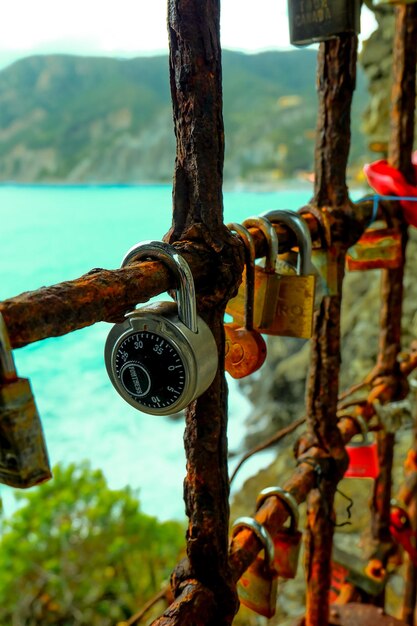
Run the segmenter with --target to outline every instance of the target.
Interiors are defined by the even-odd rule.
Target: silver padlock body
[[[34,400],[29,380],[22,378],[18,378],[14,381],[0,384],[0,482],[13,487],[27,488],[45,481],[52,477],[42,426]]]
[[[181,410],[205,391],[213,381],[217,369],[218,359],[217,348],[212,334],[206,323],[199,316],[197,333],[192,332],[178,317],[176,302],[156,302],[152,304],[129,313],[125,322],[115,325],[110,332],[105,345],[105,361],[108,374],[113,385],[120,395],[131,405],[142,412],[158,415],[169,415]]]

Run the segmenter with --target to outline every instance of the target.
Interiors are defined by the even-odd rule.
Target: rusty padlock
[[[42,426],[36,407],[29,380],[17,376],[9,338],[3,316],[0,313],[0,482],[13,487],[22,488],[27,488],[45,481],[52,477]]]
[[[376,479],[380,472],[377,445],[376,441],[371,441],[369,437],[368,427],[366,422],[361,415],[344,415],[340,417],[351,419],[357,423],[361,431],[362,441],[358,442],[351,442],[345,446],[349,459],[349,464],[344,476],[346,478],[367,478]]]
[[[274,538],[275,557],[274,555],[274,569],[280,577],[288,579],[295,578],[297,572],[300,550],[302,539],[302,533],[298,530],[299,514],[298,504],[293,495],[289,492],[279,487],[267,487],[259,493],[256,502],[256,508],[259,509],[263,502],[268,498],[274,496],[281,500],[288,510],[290,514],[290,526],[281,528]]]
[[[254,329],[262,333],[266,333],[268,328],[272,324],[278,302],[280,278],[276,271],[276,266],[278,250],[278,239],[275,230],[269,221],[261,217],[254,217],[244,220],[243,225],[245,228],[256,227],[262,232],[267,242],[268,248],[268,254],[265,259],[265,265],[255,264],[254,268],[255,274],[255,288],[253,318],[253,325]],[[228,302],[225,312],[232,316],[234,322],[243,326],[245,317],[246,279],[244,270],[241,284],[237,295]]]
[[[401,236],[400,232],[393,228],[377,228],[367,229],[356,243],[348,249],[346,257],[346,266],[349,271],[364,271],[372,269],[394,269],[402,266],[403,258]]]
[[[224,324],[225,336],[225,369],[234,379],[240,379],[253,373],[263,365],[266,357],[266,344],[261,334],[253,329],[254,285],[255,248],[252,236],[246,228],[236,223],[231,223],[226,226],[239,235],[245,246],[245,274],[246,282],[245,286],[244,319],[243,327],[236,323],[228,323]]]
[[[312,334],[312,329],[315,299],[315,276],[312,272],[311,259],[312,242],[310,233],[305,221],[298,214],[284,210],[278,210],[265,213],[262,215],[272,223],[283,223],[296,234],[298,245],[298,266],[296,275],[280,275],[278,302],[273,322],[265,332],[272,335],[287,336],[303,338],[310,338]]]
[[[264,558],[258,555],[255,560],[244,573],[239,580],[237,586],[238,595],[241,603],[253,611],[270,619],[275,614],[277,597],[277,575],[273,567],[274,555],[274,544],[267,530],[253,518],[249,517],[240,517],[234,523],[232,529],[232,537],[243,528],[247,528],[253,531],[262,544],[264,552]]]

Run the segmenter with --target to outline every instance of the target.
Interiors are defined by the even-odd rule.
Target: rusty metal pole
[[[238,283],[242,269],[240,250],[223,224],[222,184],[223,178],[224,136],[222,112],[222,84],[220,34],[220,0],[168,0],[168,24],[170,47],[170,78],[174,125],[177,145],[173,189],[173,224],[166,238],[171,242],[181,242],[180,248],[186,252],[188,248],[208,254],[211,271],[205,287],[198,292],[198,309],[214,333],[219,353],[219,370],[211,388],[187,408],[184,440],[187,460],[187,473],[184,483],[184,496],[189,523],[187,533],[187,561],[177,568],[172,578],[174,596],[183,600],[169,608],[154,624],[225,626],[230,624],[237,609],[237,598],[228,560],[229,488],[227,461],[227,389],[224,374],[224,342],[223,319],[226,302]],[[189,593],[197,585],[205,589],[208,602],[193,606]],[[189,609],[184,613],[185,604]]]
[[[417,20],[417,4],[396,6],[393,66],[393,81],[390,118],[391,127],[388,154],[388,163],[401,171],[410,183],[415,184],[414,173],[411,160],[414,137],[414,117],[416,90]],[[404,398],[408,390],[406,381],[400,370],[398,355],[401,349],[401,333],[404,267],[404,263],[400,268],[384,270],[382,274],[382,300],[379,349],[374,386],[385,385],[384,394],[379,398],[383,404]],[[389,530],[390,504],[395,433],[388,430],[379,432],[377,437],[381,471],[380,475],[376,481],[371,507],[372,517],[372,535],[375,546],[374,555],[385,565],[392,548],[392,541]],[[408,235],[406,225],[399,210],[392,218],[402,232],[402,245],[405,258]],[[381,607],[384,603],[384,593],[374,601]]]
[[[326,208],[331,224],[333,245],[337,252],[338,294],[323,297],[320,307],[315,316],[311,363],[307,391],[307,436],[299,442],[298,461],[309,458],[313,449],[322,457],[326,468],[307,500],[306,564],[307,574],[307,585],[306,626],[324,626],[328,621],[332,542],[334,529],[333,501],[338,481],[342,478],[346,465],[346,455],[337,422],[337,406],[339,385],[340,353],[340,325],[341,295],[346,250],[355,238],[356,223],[353,205],[349,200],[346,182],[346,171],[350,142],[350,111],[356,76],[357,36],[347,34],[320,45],[318,61],[318,82],[319,104],[315,157],[315,193],[312,204],[321,209]]]

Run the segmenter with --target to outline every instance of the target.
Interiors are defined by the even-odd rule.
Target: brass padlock
[[[289,336],[303,338],[310,338],[312,334],[312,329],[315,298],[315,276],[312,272],[311,259],[312,244],[310,232],[305,222],[298,214],[284,210],[275,210],[262,215],[273,223],[283,223],[296,234],[299,249],[297,275],[281,275],[279,283],[279,297],[273,322],[265,332],[270,335]]]
[[[340,252],[333,243],[332,230],[332,226],[328,209],[324,207],[319,208],[313,205],[306,205],[298,211],[298,215],[311,215],[316,219],[320,235],[320,247],[312,249],[312,263],[318,274],[321,283],[316,291],[323,296],[331,296],[338,295],[339,291],[339,262]]]
[[[254,532],[263,545],[264,553],[264,558],[258,555],[253,563],[251,564],[238,581],[237,588],[239,599],[242,604],[255,612],[270,619],[275,614],[277,597],[277,574],[273,568],[274,554],[274,545],[269,533],[261,524],[251,517],[241,517],[236,520],[232,528],[232,538],[241,528],[248,528]]]
[[[293,45],[302,46],[331,39],[345,33],[360,33],[360,0],[288,0],[288,12],[290,31],[290,40]]]
[[[245,244],[245,266],[246,270],[244,326],[234,323],[228,323],[224,324],[225,336],[225,369],[234,379],[240,379],[253,373],[263,365],[266,357],[266,343],[261,334],[253,328],[254,284],[254,274],[255,248],[253,239],[247,228],[235,223],[226,225],[230,230],[236,232]]]
[[[282,528],[276,535],[274,539],[275,556],[274,557],[274,569],[280,577],[288,579],[295,578],[297,571],[302,538],[302,533],[298,530],[299,514],[298,504],[293,495],[289,492],[279,487],[268,487],[261,491],[257,499],[256,504],[257,510],[267,498],[274,496],[281,500],[289,511],[290,515],[290,526]]]
[[[245,228],[256,227],[262,232],[267,242],[268,248],[268,254],[265,258],[265,265],[255,264],[254,268],[255,276],[255,288],[253,318],[253,325],[254,329],[262,333],[266,332],[269,327],[273,322],[278,301],[280,280],[280,276],[276,271],[276,266],[278,250],[278,239],[275,230],[271,224],[267,219],[260,217],[254,217],[244,220],[243,225]],[[242,276],[242,283],[239,288],[238,294],[228,302],[225,312],[232,316],[234,322],[243,325],[245,316],[246,280],[245,269]]]
[[[0,313],[0,482],[13,487],[22,488],[27,488],[48,480],[52,477],[42,426],[28,379],[18,377],[16,371],[9,338],[3,316]]]

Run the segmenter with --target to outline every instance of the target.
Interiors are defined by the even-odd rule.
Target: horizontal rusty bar
[[[139,303],[145,302],[152,297],[175,287],[174,281],[165,266],[159,262],[141,262],[122,269],[110,270],[96,268],[79,278],[36,290],[26,292],[0,302],[0,311],[3,315],[9,332],[12,348],[18,348],[49,337],[60,336],[101,321],[120,322],[127,311],[131,310]],[[213,262],[201,251],[194,251],[191,242],[183,242],[184,247],[178,247],[190,265],[196,283],[197,291],[207,286],[207,281],[216,281],[217,275],[211,266]],[[284,226],[275,225],[279,240],[280,251],[284,252],[296,244],[294,234]],[[267,252],[264,238],[260,230],[250,228],[255,244],[257,257],[265,256]],[[358,220],[365,225],[371,221],[372,209],[371,202],[358,203]],[[320,246],[319,226],[316,219],[311,215],[304,215],[316,246]]]

